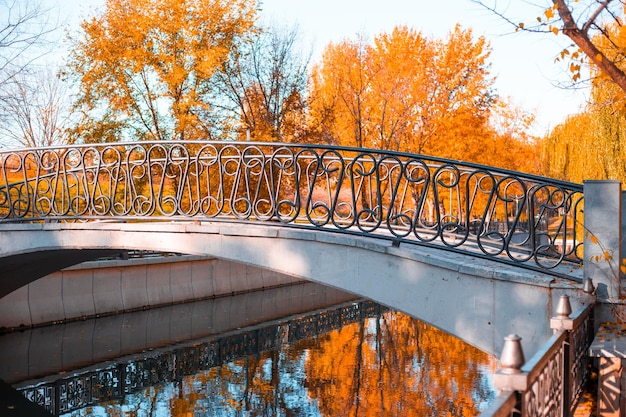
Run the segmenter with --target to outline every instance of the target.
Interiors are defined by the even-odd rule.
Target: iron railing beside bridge
[[[396,152],[315,145],[238,142],[169,141],[82,145],[0,151],[0,222],[91,221],[107,220],[230,221],[257,222],[376,237],[393,241],[395,245],[406,243],[439,247],[557,275],[555,267],[565,262],[580,263],[582,255],[582,185],[574,184],[475,164]]]
[[[551,320],[551,326],[554,330],[554,334],[532,358],[518,368],[500,370],[494,377],[494,387],[499,390],[499,395],[486,411],[481,413],[481,417],[505,417],[549,416],[558,417],[573,416],[589,379],[590,373],[588,349],[592,342],[595,334],[594,321],[594,305],[590,304],[583,307],[571,317],[567,316],[556,317]],[[566,303],[569,307],[569,299],[565,295]]]

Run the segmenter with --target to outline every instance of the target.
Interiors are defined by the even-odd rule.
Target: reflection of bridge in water
[[[140,354],[92,365],[82,370],[73,371],[61,377],[48,378],[48,382],[33,384],[26,381],[15,386],[30,400],[42,406],[56,415],[69,412],[91,405],[113,400],[122,399],[125,395],[144,390],[152,385],[181,380],[185,376],[193,375],[200,371],[208,370],[239,359],[277,349],[287,343],[292,343],[322,335],[347,325],[380,315],[384,308],[370,301],[360,301],[333,306],[329,310],[305,313],[245,329],[233,329],[233,331],[198,340],[186,341],[177,345],[156,349]]]
[[[568,293],[576,308],[589,302],[582,285],[587,278],[593,278],[598,299],[605,302],[619,299],[619,280],[615,279],[621,257],[621,208],[619,183],[585,182],[585,186],[462,162],[391,152],[309,145],[217,142],[146,142],[129,144],[103,144],[0,152],[0,273],[11,278],[0,281],[0,294],[9,294],[44,275],[70,265],[114,251],[139,249],[178,252],[219,257],[330,285],[369,298],[425,320],[492,353],[500,351],[506,334],[520,333],[526,351],[535,352],[552,335],[548,322],[559,297]]]
[[[176,344],[184,340],[200,340],[268,322],[272,322],[305,312],[316,311],[358,299],[354,295],[311,282],[302,282],[261,290],[254,290],[234,295],[224,295],[197,301],[180,303],[126,313],[114,314],[90,320],[74,320],[52,326],[37,327],[27,331],[8,332],[0,336],[0,379],[12,384],[39,379],[72,369],[84,368],[99,363]]]

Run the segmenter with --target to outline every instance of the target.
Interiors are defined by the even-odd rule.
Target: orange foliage
[[[428,39],[419,32],[401,25],[389,33],[382,33],[369,43],[362,37],[327,46],[320,63],[313,68],[309,101],[309,129],[313,140],[342,145],[410,152],[536,172],[538,157],[527,131],[534,117],[524,114],[499,99],[492,90],[493,80],[488,71],[489,46],[483,37],[474,40],[472,31],[455,27],[445,40]]]
[[[96,141],[108,136],[108,130],[102,131],[103,127],[119,129],[116,123],[125,123],[125,128],[137,139],[194,139],[206,137],[209,128],[205,115],[212,110],[207,97],[211,92],[210,79],[226,59],[235,40],[251,31],[256,15],[256,2],[244,0],[219,1],[203,0],[107,0],[103,15],[82,22],[83,39],[76,44],[70,59],[69,72],[80,80],[80,109],[85,115],[84,128],[97,133]]]
[[[346,327],[321,341],[319,348],[311,351],[306,364],[309,389],[317,400],[324,415],[335,416],[353,416],[386,415],[419,416],[431,415],[444,416],[464,415],[471,416],[478,415],[480,410],[475,398],[488,399],[489,395],[483,374],[490,372],[495,363],[488,355],[435,328],[404,315],[390,312],[377,319],[371,319],[363,324]]]
[[[330,45],[326,48],[320,64],[313,68],[310,108],[313,127],[318,125],[318,133],[334,138],[337,143],[344,145],[437,154],[462,133],[470,138],[475,132],[475,127],[484,127],[488,119],[488,109],[493,100],[490,89],[493,80],[488,75],[486,61],[489,55],[486,42],[482,37],[474,42],[471,30],[463,30],[457,26],[449,35],[447,41],[431,40],[414,30],[401,25],[388,34],[384,33],[375,38],[373,44],[367,44],[364,38]],[[450,132],[454,132],[454,138],[450,138]]]
[[[545,175],[580,183],[586,180],[603,180],[607,179],[625,181],[626,175],[624,168],[626,161],[626,103],[625,92],[605,74],[596,69],[592,71],[592,85],[590,99],[584,111],[569,117],[562,123],[558,125],[542,140],[542,158],[544,165]],[[593,39],[594,43],[602,50],[605,56],[619,64],[621,68],[626,68],[621,59],[626,41],[626,31],[623,26],[615,24],[605,27],[605,34],[613,38],[614,42],[610,42],[602,36]]]

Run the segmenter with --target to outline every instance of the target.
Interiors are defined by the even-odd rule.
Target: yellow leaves
[[[580,64],[575,62],[576,61],[572,61],[569,66],[569,70],[572,74],[572,78],[574,82],[579,80],[581,76],[580,72],[581,70],[581,66]]]
[[[559,56],[556,57],[554,61],[557,62],[563,59],[570,54],[569,49],[565,48],[560,52]]]
[[[612,251],[605,249],[597,237],[592,233],[586,230],[585,232],[585,236],[592,244],[597,246],[601,249],[601,253],[589,257],[590,261],[597,263],[605,262],[609,262],[613,261]],[[626,260],[622,259],[621,261],[620,270],[626,271]]]
[[[207,0],[108,0],[101,16],[82,23],[83,36],[72,53],[70,65],[81,80],[81,94],[90,111],[97,113],[102,108],[139,127],[143,134],[165,139],[176,133],[181,138],[193,138],[199,126],[191,115],[194,108],[206,107],[199,100],[198,90],[207,90],[207,85],[216,70],[227,58],[233,42],[251,31],[256,17],[256,1],[234,0],[228,2]]]
[[[546,175],[581,183],[585,180],[613,179],[626,182],[626,174],[623,168],[626,163],[626,154],[621,144],[626,140],[624,118],[626,112],[624,91],[605,77],[597,77],[597,73],[591,73],[593,80],[590,102],[583,113],[571,116],[553,130],[549,137],[545,139],[544,163],[549,169]],[[575,52],[580,55],[576,63],[582,66],[584,55],[580,50]],[[611,52],[610,45],[600,44],[603,53]],[[577,78],[580,77],[580,72],[576,72]],[[578,152],[584,148],[585,152]]]
[[[543,17],[541,16],[536,17],[537,22],[539,23],[543,23],[545,17],[545,21],[548,22],[553,21],[556,17],[554,12],[558,7],[555,3],[552,7],[545,9],[543,13]],[[555,30],[551,25],[549,30],[555,33],[556,34],[558,34],[558,29]]]
[[[590,257],[590,261],[595,263],[608,262],[612,261],[613,257],[611,255],[608,251],[604,251],[602,254],[596,255]],[[620,269],[622,268],[621,266]]]
[[[571,54],[569,47],[562,50],[557,58],[555,58],[555,62],[558,62],[566,58],[570,58],[569,70],[572,75],[572,80],[577,81],[581,79],[581,73],[582,65],[585,59],[586,55],[579,48]],[[558,34],[558,29],[553,33]],[[555,28],[552,28],[554,32]]]

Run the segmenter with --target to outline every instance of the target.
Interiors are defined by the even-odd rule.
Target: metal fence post
[[[552,317],[550,321],[550,328],[556,333],[557,331],[564,330],[570,331],[573,330],[574,320],[570,318],[572,311],[570,300],[568,295],[562,295],[559,299],[555,312],[556,316]]]
[[[515,403],[507,417],[522,417],[521,402],[521,393],[527,389],[528,385],[528,374],[520,370],[525,363],[525,359],[521,343],[521,337],[515,334],[505,337],[504,345],[500,359],[500,368],[493,376],[493,385],[499,393],[497,397],[501,397],[503,392],[514,395],[515,399]],[[494,415],[500,415],[497,411]]]

